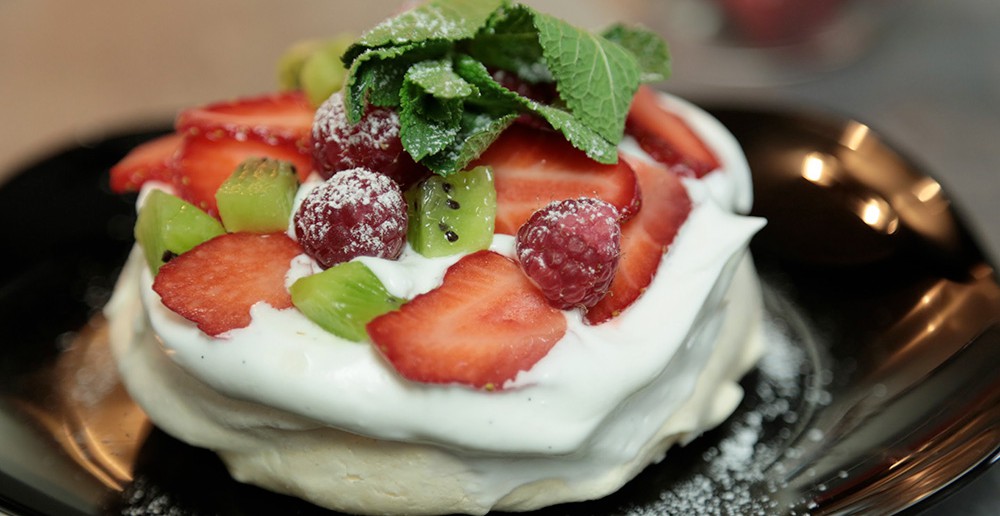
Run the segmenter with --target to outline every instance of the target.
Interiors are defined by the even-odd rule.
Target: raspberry
[[[341,171],[361,167],[387,175],[401,185],[405,189],[423,175],[423,169],[404,151],[399,132],[400,124],[398,114],[390,109],[369,105],[362,120],[353,126],[347,119],[342,94],[336,93],[323,103],[316,112],[313,125],[313,158],[318,171],[326,179]]]
[[[620,253],[621,228],[617,209],[609,203],[593,198],[580,198],[553,202],[535,212],[517,232],[516,255],[523,271],[541,290],[553,306],[562,309],[593,306],[606,294],[618,268]]]
[[[306,253],[315,259],[325,268],[347,261],[359,256],[368,256],[392,259],[398,258],[404,245],[407,228],[406,206],[399,186],[386,176],[360,167],[338,173],[310,192],[302,202],[294,218],[295,234]]]

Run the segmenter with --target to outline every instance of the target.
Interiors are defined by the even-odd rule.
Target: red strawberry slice
[[[110,169],[110,187],[114,192],[119,193],[138,190],[142,184],[149,180],[157,180],[167,182],[172,182],[174,175],[173,161],[183,141],[183,136],[179,134],[168,134],[142,144],[132,149],[124,158]]]
[[[543,295],[533,286],[514,261],[490,251],[482,251],[466,256],[449,268],[440,287],[411,300],[399,310],[378,317],[366,325],[369,335],[377,348],[402,376],[413,381],[433,383],[460,383],[478,388],[499,389],[520,371],[528,370],[552,348],[566,332],[566,319],[560,311],[551,307]]]
[[[199,329],[214,336],[229,330],[248,326],[251,322],[250,309],[255,303],[262,301],[279,310],[293,306],[285,284],[285,276],[294,257],[302,253],[301,247],[283,233],[264,234],[232,233],[216,237],[171,260],[161,267],[152,287],[161,297],[163,304],[180,315],[196,323]]]
[[[613,165],[605,165],[594,161],[575,148],[560,134],[550,130],[543,130],[515,123],[503,133],[480,158],[476,164],[492,166],[497,196],[496,233],[515,234],[520,227],[537,210],[554,201],[584,197],[598,198],[616,207],[623,218],[628,218],[638,210],[640,195],[634,174],[629,165],[622,160]]]
[[[649,285],[656,273],[664,253],[689,215],[691,208],[691,202],[686,190],[677,175],[656,164],[634,158],[630,160],[643,192],[643,207],[634,218],[623,225],[621,239],[621,253],[619,269],[611,284],[608,294],[586,313],[586,319],[591,324],[599,324],[616,316],[635,301]]]
[[[300,180],[304,180],[312,172],[312,159],[309,151],[301,152],[291,145],[273,145],[253,140],[239,140],[228,138],[213,140],[203,137],[187,136],[178,155],[176,163],[179,180],[178,192],[181,197],[213,215],[217,214],[215,194],[219,187],[233,172],[239,164],[249,157],[263,157],[293,162]]]
[[[656,160],[666,165],[676,174],[699,178],[720,167],[718,159],[704,143],[679,116],[665,109],[660,103],[658,92],[647,86],[641,86],[634,98],[626,123],[626,133],[634,137],[642,149]]]
[[[225,138],[240,140],[254,140],[275,145],[289,144],[304,150],[309,148],[315,110],[303,92],[294,91],[220,102],[183,111],[176,121],[176,128],[179,133],[216,139]]]

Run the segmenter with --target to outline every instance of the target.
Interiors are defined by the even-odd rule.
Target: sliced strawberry
[[[378,317],[366,325],[369,335],[377,348],[402,376],[413,381],[433,383],[460,383],[479,388],[499,389],[520,371],[528,370],[550,350],[566,332],[566,319],[560,311],[551,307],[543,295],[530,282],[514,261],[490,251],[481,251],[464,257],[447,271],[441,286],[408,302],[399,310]]]
[[[601,301],[587,312],[586,319],[591,324],[599,324],[616,316],[635,301],[649,285],[656,273],[664,253],[689,215],[691,208],[691,202],[686,190],[677,175],[658,165],[639,159],[630,159],[643,193],[643,207],[634,218],[622,225],[621,254],[619,268],[608,293]]]
[[[187,136],[178,155],[176,165],[179,179],[178,192],[181,197],[213,215],[217,214],[215,194],[219,187],[233,172],[239,164],[249,157],[264,157],[293,162],[300,180],[304,180],[312,172],[312,159],[309,151],[301,152],[291,145],[273,145],[253,140],[239,140],[228,138],[213,140],[203,137]]]
[[[246,327],[251,323],[250,309],[255,303],[263,301],[275,308],[282,309],[292,306],[291,298],[285,285],[285,276],[294,257],[302,253],[301,247],[283,233],[264,234],[232,233],[216,237],[169,261],[161,267],[152,287],[161,297],[163,304],[180,315],[196,323],[199,329],[213,336],[232,329]]]
[[[490,165],[493,169],[497,200],[495,232],[514,235],[521,225],[537,210],[554,201],[584,197],[598,198],[614,205],[624,219],[629,217],[638,210],[640,194],[634,174],[628,164],[621,160],[615,165],[601,164],[590,159],[583,152],[576,149],[560,134],[549,130],[542,130],[522,124],[514,124],[503,133],[477,161],[476,165]]]
[[[641,86],[634,98],[626,123],[626,133],[634,137],[642,149],[656,160],[668,166],[673,172],[683,176],[702,177],[720,166],[717,158],[705,144],[691,129],[682,118],[664,108],[659,101],[658,92],[647,86]]]
[[[305,150],[309,148],[315,110],[310,104],[304,93],[293,91],[215,103],[183,111],[176,121],[176,128],[179,133],[216,139],[227,138],[239,140],[254,140],[275,145],[289,144]]]
[[[114,192],[119,193],[138,190],[142,184],[149,180],[157,180],[167,182],[172,182],[174,176],[173,161],[183,141],[183,136],[175,133],[166,135],[144,143],[132,149],[124,158],[110,169],[110,187]]]

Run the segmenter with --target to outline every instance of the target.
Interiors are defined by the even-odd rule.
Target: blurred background
[[[1000,163],[1000,2],[993,0],[619,0],[533,0],[528,3],[588,28],[601,28],[615,20],[639,21],[667,35],[673,51],[675,76],[662,87],[702,103],[721,100],[771,103],[844,114],[868,123],[933,173],[963,208],[988,253],[1000,256],[1000,206],[1000,181],[994,177]],[[69,142],[170,119],[184,106],[275,89],[274,63],[288,45],[300,39],[326,36],[370,26],[397,10],[401,0],[292,0],[280,2],[221,0],[59,2],[51,0],[2,0],[0,8],[0,175]]]
[[[1000,256],[1000,29],[1000,2],[993,0],[717,0],[527,0],[529,4],[588,28],[601,28],[616,20],[640,22],[666,35],[673,51],[675,77],[661,87],[700,103],[753,103],[836,113],[869,124],[941,182],[995,264]],[[148,2],[121,0],[71,2],[48,0],[0,0],[0,178],[60,148],[106,135],[169,122],[181,107],[275,89],[275,61],[290,44],[302,39],[328,36],[369,26],[395,12],[401,0],[290,0],[275,2],[237,0]],[[1000,503],[1000,473],[995,469],[934,510],[935,514],[996,514]]]

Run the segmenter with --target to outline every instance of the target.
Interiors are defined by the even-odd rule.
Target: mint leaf
[[[424,61],[411,66],[406,75],[406,80],[420,87],[428,94],[440,99],[461,99],[474,94],[474,87],[453,71],[452,64],[449,60],[437,60],[435,61]]]
[[[460,171],[486,149],[516,117],[517,103],[509,98],[501,98],[500,92],[482,91],[463,76],[462,68],[476,65],[478,71],[490,77],[484,66],[468,56],[459,55],[454,64],[448,61],[425,62],[415,65],[407,77],[407,86],[425,93],[422,97],[406,95],[401,110],[401,136],[404,140],[404,147],[417,160],[440,175],[447,175]],[[458,116],[449,111],[447,119],[439,116],[443,107],[457,105],[463,109]],[[485,84],[489,87],[496,87],[506,92],[499,84]],[[406,132],[415,133],[409,142]]]
[[[590,158],[602,163],[616,163],[618,158],[617,143],[609,141],[575,117],[573,113],[557,107],[543,104],[522,96],[504,87],[496,81],[482,64],[467,56],[460,56],[456,61],[456,71],[468,81],[475,85],[480,93],[474,102],[480,102],[495,109],[521,110],[531,112],[543,118],[554,128],[562,133],[573,146],[585,152]]]
[[[344,96],[345,108],[348,120],[352,123],[356,123],[360,121],[364,113],[366,103],[370,101],[375,105],[396,106],[400,103],[398,97],[408,63],[399,63],[394,61],[392,56],[381,55],[380,51],[369,51],[356,60],[349,71],[347,81],[345,85],[346,91]],[[378,96],[373,95],[369,97],[369,92],[377,92]]]
[[[447,60],[437,60],[418,63],[412,66],[406,74],[400,96],[400,135],[403,146],[413,159],[418,161],[429,155],[439,153],[454,143],[456,135],[460,133],[464,107],[464,99],[474,93],[475,89],[452,70],[451,62]]]
[[[348,78],[346,82],[345,107],[350,123],[357,123],[362,117],[367,102],[382,107],[397,107],[401,104],[399,97],[405,75],[413,64],[447,53],[452,46],[450,42],[436,41],[425,42],[367,50],[355,59],[348,72]]]
[[[463,116],[461,129],[455,138],[454,144],[444,151],[426,158],[420,162],[439,175],[447,176],[465,169],[474,160],[486,150],[517,117],[517,113],[511,113],[499,116],[494,116],[484,113],[473,113],[467,111]]]
[[[506,88],[495,80],[484,65],[476,59],[467,55],[458,55],[455,60],[454,68],[457,74],[477,88],[477,95],[469,98],[469,102],[488,109],[510,112],[527,107],[526,99]]]
[[[433,97],[425,96],[420,88],[411,83],[406,83],[402,90],[401,99],[402,103],[399,110],[400,122],[400,137],[404,148],[414,160],[419,161],[429,155],[441,152],[453,143],[461,128],[462,107],[460,101],[439,103]]]
[[[554,76],[560,96],[575,118],[608,141],[617,142],[623,137],[625,119],[632,99],[639,86],[638,64],[632,54],[619,45],[600,36],[591,34],[551,16],[534,12],[533,17],[541,46],[549,68]]]
[[[546,64],[531,13],[528,9],[502,9],[489,21],[487,25],[468,45],[468,53],[488,67],[510,71],[528,82],[553,82],[553,77]]]
[[[616,24],[603,31],[602,36],[609,40],[619,44],[633,54],[640,66],[640,81],[645,82],[663,81],[671,76],[671,60],[667,43],[657,34],[641,27],[630,27],[620,24]]]
[[[530,101],[532,110],[541,116],[554,128],[560,131],[574,147],[585,152],[589,158],[601,163],[608,164],[617,163],[618,157],[617,142],[611,142],[577,118],[574,114],[559,108]]]
[[[345,108],[348,120],[352,123],[358,123],[363,116],[366,104],[369,101],[377,105],[394,107],[399,105],[399,94],[406,71],[410,65],[409,60],[398,59],[413,48],[401,47],[368,50],[354,61],[348,72],[348,79],[345,84],[346,92],[344,96]],[[375,92],[377,98],[370,98],[369,92]]]
[[[483,27],[494,12],[507,3],[507,0],[432,0],[424,4],[383,22],[363,34],[359,40],[347,50],[342,58],[347,66],[368,49],[434,40],[455,41],[472,38]]]

